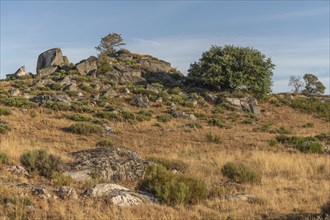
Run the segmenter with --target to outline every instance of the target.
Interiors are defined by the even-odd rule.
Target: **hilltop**
[[[274,94],[259,100],[244,92],[218,92],[196,86],[167,62],[148,55],[136,54],[124,49],[117,51],[115,56],[103,59],[92,56],[73,65],[58,47],[39,54],[36,75],[26,73],[23,66],[0,83],[0,216],[4,219],[103,219],[107,218],[124,219],[279,219],[326,217],[329,212],[329,148],[330,144],[329,121],[330,106],[328,97],[322,96],[311,97],[295,94]]]

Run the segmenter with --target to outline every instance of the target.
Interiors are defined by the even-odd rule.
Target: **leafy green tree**
[[[101,56],[102,55],[112,56],[114,55],[116,51],[116,47],[119,47],[125,44],[120,34],[115,33],[111,33],[106,36],[102,38],[99,46],[95,47],[95,49],[99,51]]]
[[[305,90],[304,88],[303,93],[308,94],[324,94],[325,88],[325,87],[319,79],[314,75],[310,73],[306,73],[303,77],[303,78],[305,81]]]
[[[271,92],[271,87],[272,83],[271,79],[275,65],[272,63],[270,58],[266,58],[261,52],[255,49],[247,47],[238,47],[231,45],[226,45],[223,47],[213,46],[207,51],[203,53],[199,61],[199,62],[191,64],[188,72],[188,76],[192,81],[196,82],[200,85],[219,91],[232,91],[236,89],[239,89],[254,95],[260,98]]]

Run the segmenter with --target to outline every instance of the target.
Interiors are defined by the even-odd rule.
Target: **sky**
[[[76,63],[92,55],[97,56],[95,48],[100,43],[100,39],[110,33],[116,33],[121,34],[126,44],[125,48],[133,52],[152,55],[169,62],[181,72],[186,74],[190,64],[200,59],[202,53],[214,45],[222,46],[232,44],[236,46],[251,47],[260,51],[272,60],[275,65],[272,89],[274,93],[291,91],[288,85],[289,75],[298,75],[302,76],[306,73],[314,73],[327,88],[326,94],[329,94],[330,80],[329,53],[329,22],[330,6],[328,0],[319,1],[310,0],[239,1],[235,0],[229,1],[131,1],[46,1],[30,1],[0,0],[1,20],[0,28],[1,36],[0,78],[4,78],[6,74],[14,73],[20,66],[25,65],[27,72],[35,73],[38,55],[48,49],[58,47],[62,49],[63,54],[68,57],[70,62]]]

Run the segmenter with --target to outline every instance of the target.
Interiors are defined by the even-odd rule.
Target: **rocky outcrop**
[[[150,56],[145,56],[140,59],[137,60],[138,63],[145,69],[149,72],[155,72],[153,73],[162,72],[169,72],[174,69],[172,68],[170,63],[162,60],[159,60]]]
[[[67,165],[71,168],[65,173],[70,176],[74,179],[78,177],[81,179],[96,176],[105,179],[114,181],[137,180],[141,178],[143,174],[144,170],[145,162],[140,158],[138,154],[130,150],[124,148],[108,147],[103,147],[99,148],[80,151],[69,154],[74,157],[76,161]]]
[[[76,190],[74,188],[67,186],[61,186],[57,192],[60,198],[63,199],[76,199],[74,200],[78,199],[78,196]]]
[[[6,77],[9,78],[20,78],[28,75],[25,71],[25,66],[21,66],[15,73],[11,74],[7,74]]]
[[[252,113],[258,115],[260,114],[260,108],[256,99],[252,97],[246,97],[242,98],[225,98],[225,102],[229,104],[229,106],[237,110]]]
[[[178,118],[188,120],[197,120],[196,116],[192,114],[188,114],[184,112],[176,110],[172,110],[171,114],[174,118]]]
[[[155,198],[150,195],[144,194],[130,190],[126,188],[116,184],[98,184],[91,188],[86,190],[84,194],[85,196],[95,198],[102,197],[109,203],[123,207],[139,205],[147,202],[151,202],[155,201]]]
[[[121,68],[121,70],[117,70],[120,68],[118,66],[118,68],[112,71],[106,72],[105,74],[112,82],[120,84],[142,84],[146,83],[146,81],[142,76],[141,71],[131,68]]]
[[[68,63],[68,59],[65,56],[64,57],[60,48],[52,48],[54,49],[50,49],[40,54],[37,61],[37,66],[36,70],[38,75],[47,75],[52,73],[56,71],[55,67]],[[45,68],[49,69],[46,71],[42,69],[47,69]]]
[[[130,104],[135,106],[138,107],[143,108],[147,108],[149,105],[149,99],[147,97],[140,94],[135,96],[130,100]]]
[[[76,65],[75,67],[80,75],[87,75],[92,74],[97,71],[98,59],[96,57],[92,56],[91,55],[88,59],[84,60],[77,64]]]

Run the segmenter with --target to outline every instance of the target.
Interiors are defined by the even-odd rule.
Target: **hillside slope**
[[[167,77],[166,73],[156,70],[162,77],[151,77],[155,72],[144,69],[140,79],[148,79],[143,83],[109,81],[103,78],[104,74],[86,76],[71,69],[42,76],[21,78],[0,82],[1,93],[0,102],[0,219],[188,219],[270,219],[279,218],[286,219],[319,216],[322,207],[330,198],[329,183],[330,179],[329,150],[330,142],[329,123],[325,118],[330,104],[316,101],[319,111],[306,113],[292,107],[293,100],[311,103],[308,97],[281,95],[274,95],[254,106],[260,110],[254,113],[250,109],[235,105],[235,101],[245,99],[243,94],[213,94],[206,92],[194,93],[186,89],[176,77]],[[21,155],[31,150],[44,149],[50,154],[58,155],[68,165],[76,159],[69,153],[96,148],[97,143],[106,139],[108,145],[134,151],[147,163],[154,162],[176,167],[172,175],[184,175],[204,181],[208,194],[196,202],[172,205],[162,201],[146,203],[135,206],[119,207],[103,197],[93,198],[86,196],[85,190],[99,183],[115,183],[133,190],[138,187],[140,180],[106,179],[95,176],[88,180],[81,181],[65,178],[63,174],[46,177],[34,171],[25,176],[12,170],[13,165],[22,165]],[[262,180],[255,182],[246,182],[231,178],[221,171],[228,162],[243,164],[258,174]],[[101,128],[96,132],[78,134],[69,127],[82,121]],[[71,187],[76,190],[79,199],[60,197],[58,189],[63,185]],[[67,85],[76,83],[76,89],[66,91]],[[36,187],[45,189],[48,193],[41,193]],[[62,83],[66,77],[70,77],[70,82]],[[133,64],[125,61],[124,66]],[[209,97],[218,97],[218,101]],[[164,78],[169,80],[162,84]],[[142,57],[135,55],[138,60]]]

